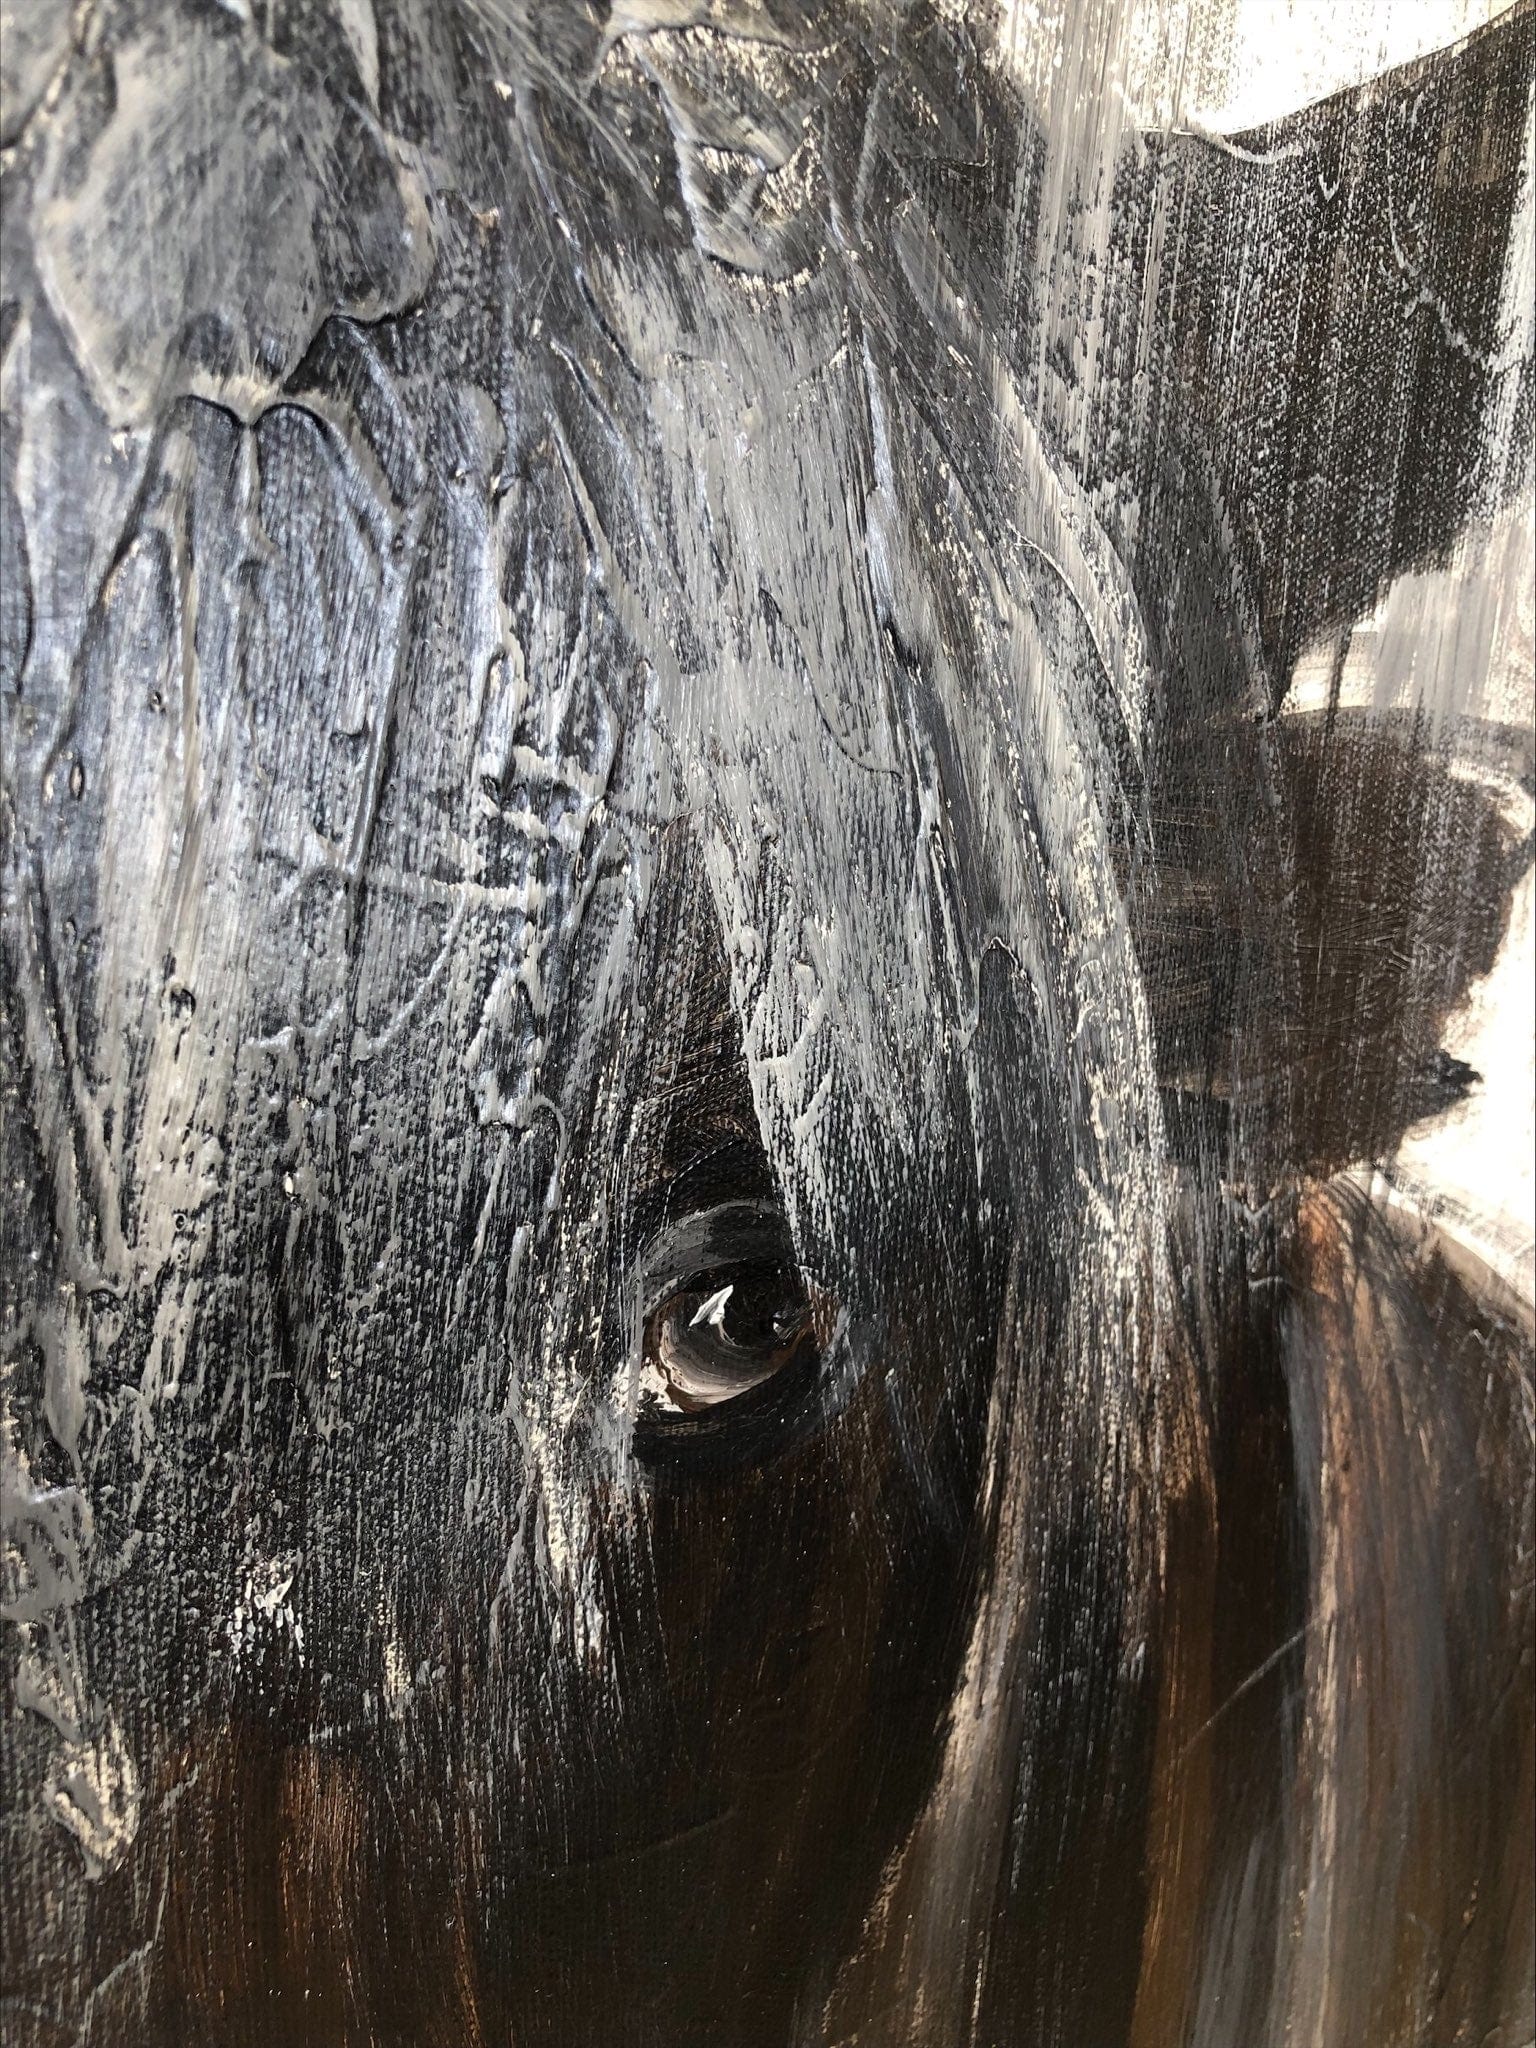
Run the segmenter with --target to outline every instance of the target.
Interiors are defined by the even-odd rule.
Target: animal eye
[[[673,1221],[650,1246],[641,1275],[640,1351],[633,1416],[636,1447],[642,1456],[662,1463],[712,1466],[767,1454],[793,1434],[809,1408],[835,1318],[829,1296],[802,1270],[782,1211],[772,1202],[735,1202]]]
[[[718,1266],[697,1276],[656,1305],[646,1319],[642,1373],[642,1402],[654,1412],[692,1414],[730,1402],[783,1372],[815,1339],[811,1295],[798,1269],[786,1262]]]

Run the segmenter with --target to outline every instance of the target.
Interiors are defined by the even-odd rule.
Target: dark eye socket
[[[672,1221],[652,1242],[642,1273],[641,1353],[634,1425],[639,1452],[671,1462],[681,1455],[709,1463],[767,1452],[791,1431],[817,1381],[834,1317],[830,1298],[805,1273],[796,1259],[783,1213],[773,1201],[731,1202]]]

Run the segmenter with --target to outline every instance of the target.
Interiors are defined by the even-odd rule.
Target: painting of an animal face
[[[1344,0],[1324,19],[1250,0],[1059,0],[1052,7],[875,0],[298,0],[5,1],[0,320],[4,921],[0,1349],[4,1378],[4,2039],[34,2048],[1417,2048],[1530,2034],[1532,18],[1529,0]]]

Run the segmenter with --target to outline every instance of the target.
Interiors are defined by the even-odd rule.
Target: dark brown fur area
[[[1240,1848],[1298,1823],[1308,1796],[1306,1668],[1333,1627],[1359,1670],[1351,1694],[1381,1768],[1377,1782],[1348,1789],[1367,1806],[1363,1827],[1399,1844],[1390,1899],[1370,1902],[1398,1929],[1363,2006],[1380,2041],[1461,2042],[1474,2026],[1516,2026],[1532,1897],[1528,1848],[1532,1789],[1529,1585],[1517,1581],[1531,1509],[1522,1313],[1419,1229],[1406,1240],[1370,1218],[1350,1191],[1319,1189],[1297,1212],[1276,1274],[1233,1290],[1225,1324],[1206,1324],[1223,1366],[1209,1462],[1171,1514],[1142,1846],[1145,1889],[1131,2043],[1180,2040],[1193,2020],[1204,1945],[1221,1934]],[[763,1770],[738,1778],[735,1804],[645,1848],[618,1849],[591,1871],[517,1880],[507,1947],[487,1946],[475,1932],[498,1877],[472,1845],[486,1827],[446,1772],[436,1789],[381,1781],[375,1761],[303,1732],[240,1720],[209,1730],[163,1780],[156,1833],[168,1890],[143,2041],[366,2048],[503,2039],[595,2043],[620,2007],[624,2042],[708,2041],[777,2048],[791,2012],[745,1958],[719,1952],[720,1884],[752,1842],[768,1841],[785,1872],[798,1855],[835,1864],[869,1811],[836,1819],[825,1788],[887,1734],[882,1704],[848,1691],[860,1662],[843,1598],[820,1626],[808,1609],[782,1672],[760,1674],[773,1716],[742,1724],[743,1701],[720,1699],[702,1720],[753,1746]],[[1371,1692],[1394,1668],[1386,1632],[1425,1590],[1402,1578],[1434,1550],[1433,1628],[1449,1616],[1443,1683],[1412,1779],[1393,1774],[1389,1732],[1401,1703]],[[1284,1382],[1289,1345],[1314,1350],[1342,1411],[1349,1449],[1328,1449],[1336,1505],[1327,1524],[1303,1526]],[[832,1515],[791,1471],[739,1507],[746,1570],[772,1572],[785,1523]],[[1408,1430],[1393,1337],[1405,1325],[1433,1325],[1433,1407]],[[839,2041],[887,2040],[878,1975],[860,1974],[838,2002]],[[1333,1556],[1357,1600],[1331,1620],[1308,1585],[1307,1548]],[[988,1999],[997,2043],[1018,2039],[1003,2016],[1028,1988],[992,1977]],[[1081,1967],[1103,1972],[1103,1927],[1057,1923],[1057,1940],[1082,1942]],[[1427,1455],[1465,1460],[1426,1516]],[[1386,1538],[1356,1503],[1396,1504],[1413,1534]],[[1488,1547],[1507,1555],[1514,1591],[1506,1603],[1487,1596]],[[770,1928],[776,1881],[770,1866],[755,1888],[754,1925]],[[646,2016],[646,1987],[665,1958],[664,2009]],[[805,1937],[782,1928],[765,1953],[804,1952]],[[1423,2010],[1425,1948],[1444,1956]],[[919,1717],[933,1733],[943,1718],[938,1694]],[[545,1959],[530,1976],[529,1926]],[[707,1667],[734,1668],[721,1648]]]

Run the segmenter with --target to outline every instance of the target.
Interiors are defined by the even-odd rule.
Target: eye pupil
[[[792,1282],[779,1268],[765,1274],[741,1276],[705,1298],[689,1325],[712,1327],[725,1342],[741,1350],[781,1342],[803,1315],[805,1305],[797,1280]]]

